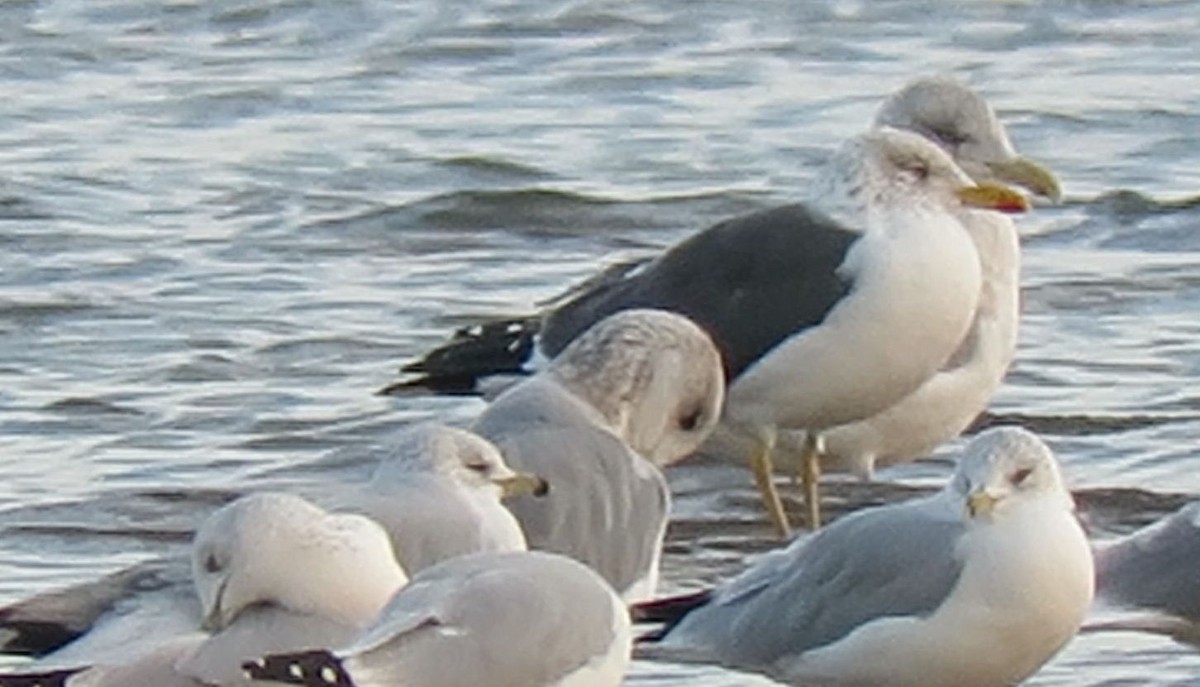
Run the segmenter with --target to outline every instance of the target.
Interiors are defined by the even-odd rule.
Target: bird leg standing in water
[[[806,432],[802,448],[802,452],[799,466],[800,476],[803,487],[808,519],[807,521],[810,531],[815,531],[820,528],[819,480],[821,472],[820,459],[823,452],[823,443],[819,434],[812,432]]]
[[[775,444],[775,432],[769,432],[764,436],[757,437],[754,442],[750,457],[750,468],[754,476],[757,487],[765,508],[780,537],[785,538],[789,537],[791,532],[786,513],[774,482],[772,455]]]

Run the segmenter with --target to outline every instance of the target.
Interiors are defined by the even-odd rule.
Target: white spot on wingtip
[[[321,669],[321,679],[328,684],[336,684],[337,678],[337,673],[331,666],[323,666]]]
[[[303,670],[301,666],[297,663],[291,663],[288,667],[288,672],[291,677],[297,679],[303,679]]]

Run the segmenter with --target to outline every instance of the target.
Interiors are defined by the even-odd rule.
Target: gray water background
[[[1074,488],[1115,496],[1090,519],[1097,538],[1129,531],[1200,491],[1200,322],[1200,1],[1017,1],[505,2],[330,0],[186,1],[19,0],[0,3],[0,603],[181,548],[196,521],[222,500],[247,489],[280,487],[319,496],[328,481],[359,478],[391,432],[419,418],[466,423],[482,406],[473,399],[375,397],[401,362],[439,343],[454,326],[519,313],[608,262],[648,254],[724,217],[796,199],[831,146],[864,128],[882,97],[916,75],[951,72],[982,90],[999,110],[1019,149],[1056,170],[1068,200],[1020,219],[1025,248],[1024,315],[1017,363],[992,408],[1001,417],[1026,417],[1057,450]],[[721,465],[685,464],[673,472],[679,514],[665,566],[665,591],[693,588],[737,572],[746,556],[773,543],[756,514],[746,474]],[[1156,637],[1082,637],[1030,683],[1040,685],[1200,684],[1200,654]],[[758,680],[710,669],[638,663],[630,685],[736,685]],[[949,472],[950,446],[938,461],[880,475],[885,480],[933,486]]]

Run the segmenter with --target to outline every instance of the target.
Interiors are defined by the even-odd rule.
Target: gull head
[[[599,413],[609,428],[636,452],[661,467],[690,455],[708,436],[719,421],[725,386],[720,354],[708,334],[685,316],[658,310],[634,309],[611,315],[584,332],[556,358],[547,371],[556,381]]]
[[[951,156],[958,165],[977,182],[1002,182],[1017,185],[1054,202],[1061,200],[1062,191],[1058,180],[1048,169],[1016,153],[1005,129],[986,100],[963,83],[951,77],[937,76],[915,79],[888,98],[876,113],[875,124],[914,132],[931,141]]]
[[[203,615],[203,629],[216,632],[230,625],[248,607],[272,606],[299,613],[312,614],[352,624],[363,624],[375,616],[393,593],[408,581],[404,572],[397,563],[387,533],[371,519],[361,516],[329,513],[299,497],[278,493],[259,493],[240,498],[216,511],[200,526],[193,540],[192,572]]]
[[[851,226],[860,226],[876,212],[906,212],[929,211],[955,213],[964,206],[1006,212],[1022,212],[1029,208],[1028,202],[1020,192],[996,182],[975,182],[941,149],[923,137],[912,132],[888,127],[881,127],[850,139],[843,144],[830,160],[828,172],[821,177],[826,186],[818,189],[813,200],[818,207]]]
[[[402,482],[415,474],[439,474],[450,478],[465,488],[493,493],[499,498],[528,494],[540,496],[548,492],[549,486],[545,480],[535,475],[517,472],[508,466],[496,446],[489,441],[469,431],[433,423],[425,423],[405,430],[394,440],[391,452],[382,460],[373,477],[373,484],[380,485]]]
[[[1073,510],[1073,499],[1064,484],[1056,459],[1047,445],[1033,433],[1018,427],[1001,427],[982,432],[967,445],[949,487],[955,499],[962,501],[966,517],[979,521],[989,521],[1004,517],[1006,513],[1031,502],[1053,503],[1067,512]]]
[[[1027,210],[1030,206],[1022,194],[1006,186],[988,181],[977,184],[941,149],[915,133],[883,127],[851,139],[839,151],[838,159],[859,179],[858,196],[868,209],[882,207],[894,208],[921,207],[950,211],[963,207],[970,207],[1014,213]]]

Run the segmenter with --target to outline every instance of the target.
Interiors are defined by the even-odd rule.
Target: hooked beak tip
[[[1035,162],[1023,157],[1017,157],[1012,159],[987,165],[991,173],[1001,181],[1023,187],[1033,193],[1043,197],[1054,203],[1058,203],[1062,200],[1063,194],[1061,185],[1057,178],[1050,170]]]
[[[506,498],[523,495],[543,496],[549,492],[549,483],[541,477],[533,474],[518,473],[496,481],[501,490],[502,498]]]

